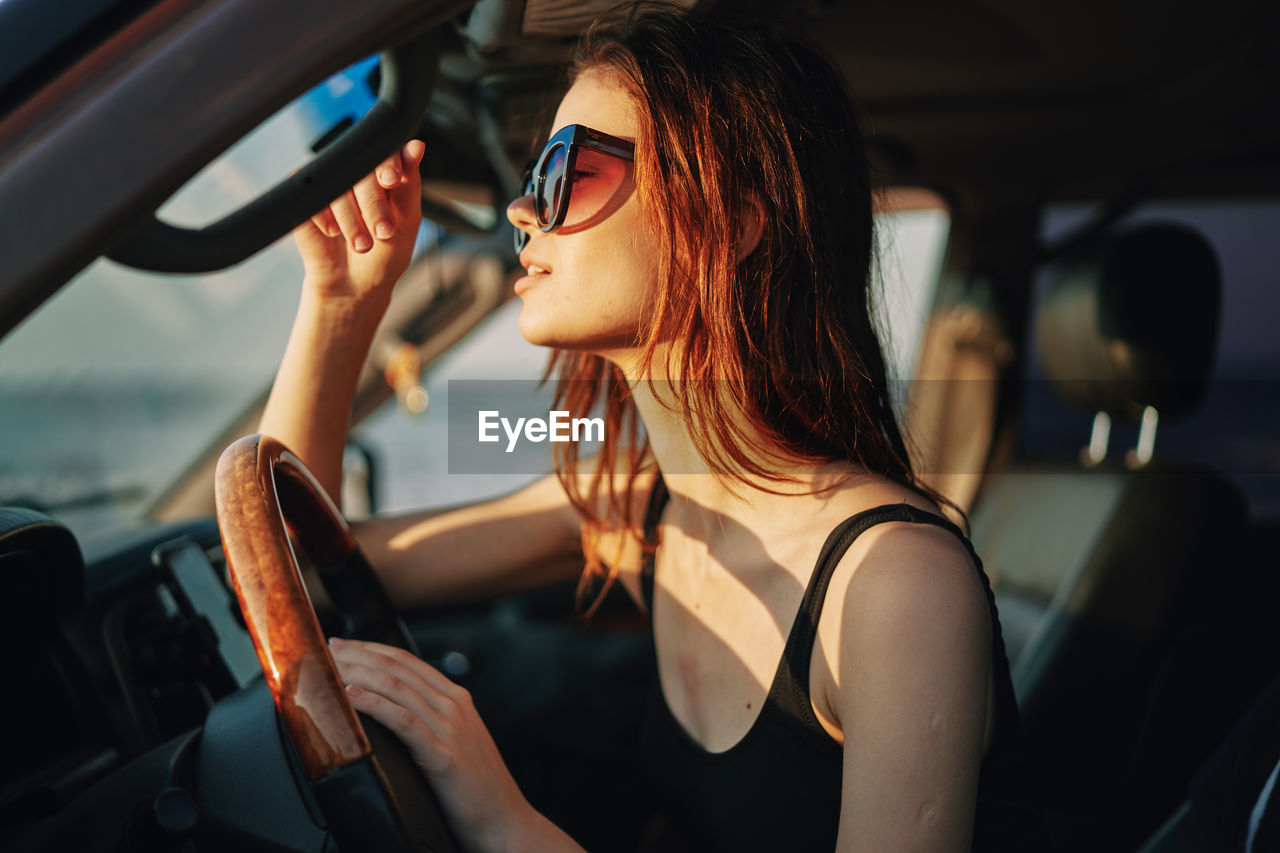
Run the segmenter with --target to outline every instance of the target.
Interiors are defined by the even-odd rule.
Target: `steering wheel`
[[[238,440],[224,451],[217,466],[215,485],[218,524],[233,585],[282,724],[335,840],[343,851],[457,851],[459,847],[445,821],[436,796],[399,739],[374,721],[357,714],[347,698],[304,586],[288,533],[291,529],[299,547],[315,562],[329,594],[360,636],[412,649],[412,641],[335,506],[302,461],[272,437],[253,435]]]

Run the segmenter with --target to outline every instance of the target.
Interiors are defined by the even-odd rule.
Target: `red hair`
[[[657,304],[637,339],[647,369],[664,339],[684,342],[669,368],[674,409],[684,412],[736,411],[742,418],[685,416],[693,443],[711,471],[734,482],[750,477],[778,483],[791,479],[760,461],[761,452],[801,463],[843,460],[942,500],[916,478],[889,397],[886,369],[869,300],[874,256],[873,197],[863,131],[841,77],[831,62],[812,47],[769,29],[684,16],[668,9],[643,6],[596,21],[575,50],[573,73],[606,72],[635,100],[639,121],[634,165],[639,202],[668,252],[660,259]],[[556,407],[582,413],[603,405],[606,431],[598,470],[625,473],[621,490],[609,476],[595,476],[581,489],[577,444],[556,444],[556,471],[583,520],[587,567],[579,588],[580,601],[600,574],[611,580],[595,547],[601,531],[638,529],[630,511],[636,475],[654,467],[627,384],[618,368],[597,355],[557,350],[547,370],[558,375]],[[753,207],[763,212],[763,231],[752,253],[737,261],[740,213]]]

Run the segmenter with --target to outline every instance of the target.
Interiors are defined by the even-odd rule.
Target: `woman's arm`
[[[512,494],[481,504],[396,517],[379,517],[353,524],[353,532],[398,607],[408,609],[431,604],[466,603],[580,578],[584,566],[581,519],[556,475],[549,475]],[[640,544],[626,531],[604,532],[594,543],[601,560],[615,570],[619,580],[639,602],[638,574],[641,562]],[[631,491],[631,518],[642,518],[655,479],[652,471],[638,475]],[[582,461],[581,471],[594,472],[597,460],[593,457]],[[624,491],[627,474],[615,474],[615,490]],[[602,497],[595,511],[602,516],[608,512]],[[584,492],[593,473],[580,474]]]
[[[480,504],[395,517],[377,517],[353,524],[353,532],[397,608],[404,609],[473,602],[579,578],[584,566],[580,520],[556,475],[549,475],[512,494]]]
[[[426,147],[415,139],[323,210],[293,231],[305,269],[302,295],[288,344],[260,423],[260,432],[277,437],[308,466],[333,499],[338,501],[342,459],[356,384],[374,333],[390,299],[392,289],[410,261],[421,217],[419,163]]]
[[[968,851],[971,846],[979,769],[984,747],[992,654],[991,622],[984,590],[968,555],[951,534],[930,528],[897,525],[883,529],[857,561],[843,601],[836,694],[832,698],[844,735],[844,770],[838,851]]]
[[[374,333],[388,305],[393,287],[409,263],[421,218],[419,164],[425,147],[414,140],[293,233],[306,270],[304,284],[294,326],[258,429],[279,439],[311,469],[330,496],[338,500],[342,460],[356,385]],[[551,476],[513,494],[484,505],[367,521],[355,529],[362,547],[398,605],[405,607],[479,599],[577,577],[583,565],[578,521],[559,483]]]

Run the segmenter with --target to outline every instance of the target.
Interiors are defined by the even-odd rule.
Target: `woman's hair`
[[[658,394],[682,412],[703,413],[737,409],[743,417],[686,417],[694,443],[709,469],[732,480],[750,476],[778,483],[789,479],[761,456],[802,461],[844,460],[940,499],[915,477],[890,400],[886,369],[869,300],[874,258],[873,198],[864,134],[838,70],[815,48],[774,30],[679,14],[646,4],[612,14],[592,25],[575,50],[572,74],[607,72],[635,101],[639,123],[634,173],[640,205],[667,251],[659,263],[656,306],[639,336],[643,365],[651,365],[660,341],[682,340],[668,372],[679,379]],[[629,518],[635,476],[653,465],[626,382],[618,368],[597,355],[561,350],[554,354],[547,373],[558,373],[557,407],[581,413],[603,405],[606,426],[599,471],[623,472],[621,489],[609,475],[579,480],[577,444],[555,444],[557,472],[584,521],[584,547],[588,562],[579,591],[580,599],[604,571],[594,543],[604,530],[637,530],[638,519]],[[737,260],[741,214],[754,206],[764,215],[759,243],[742,261]],[[605,518],[596,513],[604,496]]]

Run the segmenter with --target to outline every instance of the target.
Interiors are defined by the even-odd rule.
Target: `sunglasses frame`
[[[587,148],[634,163],[635,143],[579,124],[572,124],[560,129],[550,137],[541,152],[525,171],[520,184],[520,198],[532,193],[534,197],[534,214],[542,233],[550,233],[562,225],[569,209],[577,156],[580,149]],[[545,169],[549,158],[560,147],[565,147],[564,185],[559,203],[551,213],[550,219],[545,222],[539,212],[538,198],[545,192]],[[516,226],[514,237],[515,250],[518,255],[528,241],[529,235]]]

